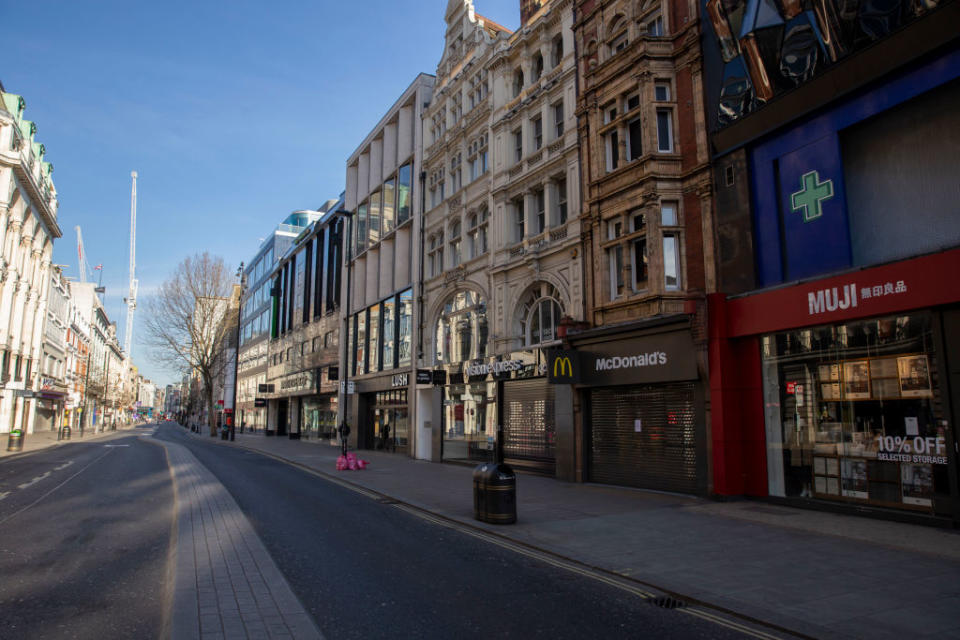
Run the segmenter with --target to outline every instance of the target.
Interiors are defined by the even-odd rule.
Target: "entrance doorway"
[[[288,431],[287,424],[288,426],[288,413],[289,399],[282,399],[278,401],[277,426],[277,436],[286,435]]]

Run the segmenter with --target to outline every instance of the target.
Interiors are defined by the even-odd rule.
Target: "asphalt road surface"
[[[742,634],[678,611],[659,608],[628,592],[417,517],[390,504],[385,504],[268,457],[208,440],[190,438],[176,426],[161,427],[160,437],[188,445],[198,459],[220,479],[242,508],[302,603],[328,638],[633,638],[740,638]]]
[[[49,448],[0,461],[0,638],[156,638],[164,635],[167,616],[167,563],[170,550],[173,500],[172,483],[163,447],[127,432],[114,436]],[[133,433],[150,433],[145,428]]]

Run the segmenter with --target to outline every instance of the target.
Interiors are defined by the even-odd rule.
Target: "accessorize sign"
[[[698,379],[696,352],[690,334],[686,331],[672,332],[589,345],[580,350],[551,350],[547,364],[548,380],[554,383],[575,383],[593,385],[616,385],[666,382]]]

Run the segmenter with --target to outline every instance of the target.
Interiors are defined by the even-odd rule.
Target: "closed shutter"
[[[698,490],[696,424],[694,383],[681,384],[637,386],[594,389],[591,393],[592,426],[591,430],[590,479],[595,482],[695,494]]]
[[[509,463],[552,473],[555,468],[555,417],[554,388],[546,382],[545,378],[505,382],[503,386],[503,451],[505,460]]]

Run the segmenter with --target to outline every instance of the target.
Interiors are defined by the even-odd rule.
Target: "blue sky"
[[[211,1],[125,2],[52,0],[41,2],[0,1],[5,52],[0,77],[6,91],[24,96],[27,106],[25,116],[38,124],[37,140],[45,144],[60,199],[59,220],[64,236],[55,243],[54,262],[68,265],[67,275],[78,275],[74,226],[81,225],[89,264],[104,264],[107,311],[123,332],[128,272],[130,171],[138,170],[137,274],[142,298],[162,282],[184,256],[207,250],[234,265],[252,256],[262,239],[289,211],[316,207],[343,191],[346,159],[418,72],[434,73],[442,51],[447,0],[343,2],[315,1],[287,2]],[[519,0],[475,0],[476,12],[511,29],[519,25]],[[137,338],[142,336],[141,322],[135,322],[133,358],[144,374],[164,384],[174,376],[156,366]]]

